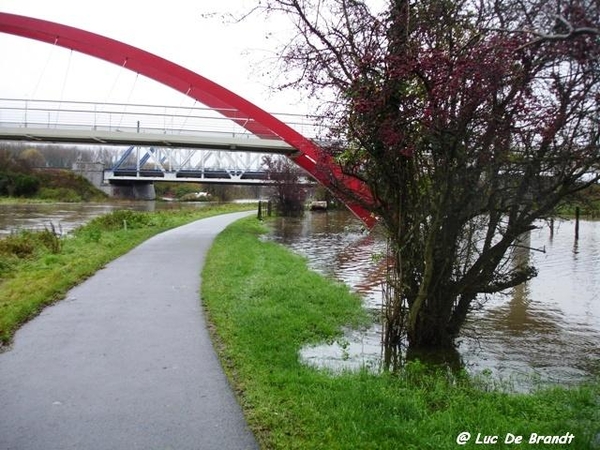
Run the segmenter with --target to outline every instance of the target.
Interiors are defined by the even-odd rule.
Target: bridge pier
[[[110,190],[109,195],[116,198],[142,200],[155,200],[156,198],[154,183],[150,181],[123,181],[118,183],[114,182],[108,185]]]
[[[88,162],[78,161],[73,164],[72,169],[75,173],[82,176],[92,183],[97,188],[105,192],[111,197],[127,199],[146,200],[154,200],[156,197],[153,181],[131,181],[131,180],[108,184],[104,181],[104,164],[100,162]]]
[[[92,162],[76,161],[72,166],[73,172],[85,178],[98,189],[102,189],[104,182],[104,164],[100,162]]]

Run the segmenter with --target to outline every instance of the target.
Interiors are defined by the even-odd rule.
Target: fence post
[[[579,231],[580,213],[580,209],[581,208],[577,207],[575,209],[575,240],[578,240],[579,238]]]

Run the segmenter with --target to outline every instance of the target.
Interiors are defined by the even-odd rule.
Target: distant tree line
[[[39,169],[70,169],[75,161],[100,161],[110,165],[116,154],[115,150],[98,147],[93,149],[74,146],[67,147],[58,145],[36,145],[20,143],[2,143],[0,147],[0,196],[23,197],[30,197],[38,194],[45,180],[48,185],[46,178]]]
[[[0,146],[1,159],[5,162],[9,159],[17,160],[23,163],[26,168],[40,168],[44,167],[57,168],[64,168],[71,169],[73,164],[78,161],[101,162],[108,166],[113,164],[119,154],[119,149],[111,147],[89,147],[72,145],[68,146],[56,144],[7,143],[2,143]],[[0,168],[5,167],[0,164]]]

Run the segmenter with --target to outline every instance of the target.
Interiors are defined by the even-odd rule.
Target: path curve
[[[200,274],[206,253],[216,235],[232,222],[251,213],[234,213],[201,220],[157,235],[111,263],[68,293],[65,300],[45,309],[38,317],[23,326],[15,335],[13,348],[0,355],[0,449],[37,450],[101,450],[167,449],[186,450],[258,449],[258,445],[248,427],[211,344],[199,298]]]

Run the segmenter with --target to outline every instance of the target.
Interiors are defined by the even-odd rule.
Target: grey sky
[[[0,11],[24,15],[62,23],[104,35],[124,42],[161,56],[209,78],[269,111],[303,113],[307,111],[307,103],[294,93],[272,94],[268,88],[275,80],[261,74],[267,66],[264,61],[275,58],[278,38],[282,43],[285,38],[285,24],[266,23],[258,17],[239,24],[225,24],[217,17],[210,19],[203,18],[201,14],[211,12],[239,12],[250,9],[257,1],[247,0],[197,1],[191,0],[173,0],[154,2],[138,0],[111,0],[93,1],[71,0],[0,0]],[[194,101],[153,81],[111,64],[44,43],[0,33],[0,55],[2,62],[0,97],[135,103],[184,106],[192,105]],[[275,38],[265,39],[266,26],[275,33]]]

